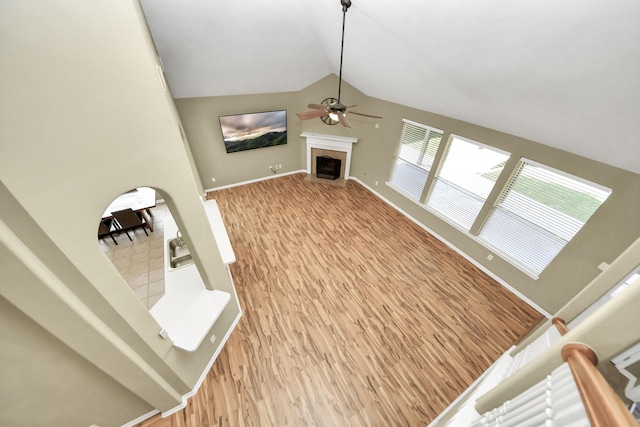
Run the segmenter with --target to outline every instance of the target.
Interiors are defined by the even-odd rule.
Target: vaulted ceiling
[[[529,139],[640,174],[640,2],[636,0],[354,0],[346,16],[343,79],[369,96],[452,117]],[[141,0],[143,8],[173,92],[177,98],[298,91],[331,73],[339,74],[342,7],[339,0],[247,0],[239,1],[193,0]]]

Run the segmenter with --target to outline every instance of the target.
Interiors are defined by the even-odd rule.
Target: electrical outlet
[[[375,181],[375,186],[379,185],[378,184],[378,181]]]
[[[378,123],[376,123],[375,126],[376,129],[379,129],[380,128],[380,124]]]
[[[216,182],[216,178],[214,177],[212,177],[211,180],[214,184]]]
[[[487,258],[490,262],[493,258],[493,255],[491,254],[490,253],[487,257]]]
[[[215,342],[216,338],[215,334],[213,334],[210,339],[211,343],[213,344]]]

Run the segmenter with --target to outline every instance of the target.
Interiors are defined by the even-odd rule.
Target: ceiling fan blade
[[[337,113],[338,118],[340,123],[345,127],[352,128],[352,126],[345,116],[344,113]]]
[[[354,114],[367,117],[374,118],[378,118],[382,119],[384,117],[379,116],[366,114],[352,111],[349,111],[350,114]]]
[[[313,111],[308,111],[296,113],[297,117],[302,120],[307,120],[317,118],[328,115],[329,113],[325,110],[319,111],[321,110],[311,110]]]
[[[326,110],[328,106],[324,105],[311,103],[306,106],[309,108],[321,110]]]

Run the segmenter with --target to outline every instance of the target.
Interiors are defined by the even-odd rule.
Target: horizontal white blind
[[[508,154],[471,141],[453,136],[444,157],[433,187],[430,192],[427,203],[430,207],[467,230],[471,227],[492,189],[508,158]]]
[[[421,195],[427,180],[428,174],[431,168],[442,137],[442,131],[412,122],[404,120],[402,132],[396,153],[396,159],[390,180],[391,183],[405,191],[418,200]]]
[[[611,190],[582,180],[541,165],[522,159],[517,169],[480,232],[479,237],[502,254],[538,275],[577,233],[596,210],[610,194]]]
[[[428,130],[424,128],[405,123],[403,126],[400,143],[398,147],[398,157],[408,162],[408,163],[417,164],[423,146],[425,141]]]
[[[401,159],[396,159],[396,161],[390,182],[392,183],[406,192],[416,199],[419,199],[426,183],[428,175],[428,171],[411,164]]]
[[[432,208],[463,227],[468,230],[472,225],[484,202],[484,199],[442,178],[436,178],[433,186],[431,190],[427,204]]]
[[[431,170],[440,143],[443,135],[442,133],[431,130],[427,136],[425,148],[421,159],[419,165],[428,170]]]

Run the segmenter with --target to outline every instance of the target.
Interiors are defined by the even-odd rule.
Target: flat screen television
[[[287,143],[287,114],[286,110],[219,116],[219,119],[224,142],[227,153],[231,153],[260,148],[282,145]]]

